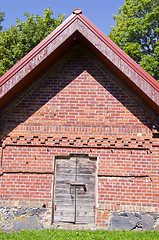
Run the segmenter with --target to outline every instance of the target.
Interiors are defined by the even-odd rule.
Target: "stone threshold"
[[[57,229],[72,230],[95,230],[97,229],[96,225],[92,223],[93,224],[81,224],[75,223],[77,224],[71,223],[61,222],[57,222],[52,224],[51,223],[50,228]]]

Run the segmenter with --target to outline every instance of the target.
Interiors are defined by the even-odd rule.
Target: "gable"
[[[118,47],[95,26],[82,14],[72,14],[71,16],[33,50],[1,78],[0,94],[1,100],[0,105],[1,109],[5,105],[32,82],[44,72],[61,56],[71,47],[79,42],[81,42],[95,54],[96,54],[98,58],[118,76],[130,88],[158,113],[159,111],[159,100],[158,96],[159,88],[159,83],[156,81]]]
[[[15,100],[6,111],[3,112],[3,119],[1,120],[3,131],[3,136],[15,137],[24,136],[31,138],[38,136],[40,132],[45,138],[57,133],[66,136],[71,131],[71,127],[74,127],[73,134],[76,135],[81,134],[81,126],[84,130],[84,134],[89,135],[96,135],[96,131],[102,131],[105,136],[109,135],[114,136],[127,135],[131,132],[131,136],[138,136],[139,132],[146,135],[151,135],[151,130],[154,122],[155,116],[152,110],[141,101],[122,81],[107,68],[93,54],[80,45],[72,49],[66,56],[62,58],[55,64],[40,78],[39,78],[19,96]]]

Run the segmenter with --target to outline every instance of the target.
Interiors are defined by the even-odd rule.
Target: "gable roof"
[[[116,74],[151,107],[159,114],[159,82],[158,82],[144,70],[122,50],[91,22],[87,17],[83,15],[81,10],[75,9],[70,17],[69,17],[58,27],[22,59],[0,78],[0,108],[2,108],[38,76],[44,72],[51,64],[71,47],[80,41],[95,54]]]

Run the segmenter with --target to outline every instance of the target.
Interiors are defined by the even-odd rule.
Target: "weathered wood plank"
[[[61,221],[70,222],[74,222],[75,208],[75,201],[74,194],[73,190],[71,193],[70,188],[70,181],[75,181],[75,159],[74,161],[70,161],[67,159],[60,159],[56,160],[56,172],[55,191],[55,206],[54,221],[57,222]]]
[[[85,183],[85,189],[79,188],[77,188],[76,213],[76,222],[79,223],[94,223],[95,219],[95,214],[94,210],[95,204],[95,175],[96,163],[95,161],[91,161],[88,159],[84,159],[78,158],[77,161],[77,181],[79,181]]]

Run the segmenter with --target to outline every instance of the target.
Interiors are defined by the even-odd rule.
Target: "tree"
[[[1,24],[4,20],[5,15],[4,12],[0,12],[0,30],[1,32],[2,28]]]
[[[159,81],[159,0],[125,0],[124,4],[118,11],[117,15],[112,15],[116,23],[115,26],[111,27],[111,31],[109,37],[120,47],[131,57],[138,63],[148,72]]]
[[[27,13],[25,13],[26,19],[27,17],[26,21],[22,22],[21,22],[18,18],[15,26],[11,26],[9,29],[2,32],[0,32],[0,75],[2,75],[8,70],[24,56],[31,50],[59,25],[60,25],[64,18],[65,17],[60,15],[59,13],[58,18],[53,18],[51,17],[53,13],[50,9],[51,8],[47,8],[44,12],[44,17],[37,15],[30,15]]]

